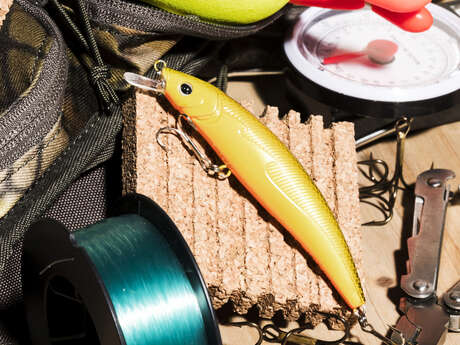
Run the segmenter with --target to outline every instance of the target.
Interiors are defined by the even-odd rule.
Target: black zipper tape
[[[182,34],[214,40],[222,40],[236,38],[250,35],[260,30],[273,22],[283,15],[290,5],[287,5],[271,16],[265,19],[252,24],[244,25],[232,25],[211,23],[203,21],[194,16],[185,16],[174,14],[148,4],[144,4],[140,2],[134,3],[123,0],[88,0],[88,4],[91,18],[96,22],[105,25],[113,24],[123,26],[142,31],[172,34]]]

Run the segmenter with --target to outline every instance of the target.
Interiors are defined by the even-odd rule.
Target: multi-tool
[[[401,298],[399,308],[403,314],[391,332],[391,338],[394,343],[400,345],[439,345],[443,344],[448,330],[455,332],[460,332],[460,280],[444,294],[443,298],[438,298],[436,291],[445,218],[447,206],[452,195],[447,181],[456,176],[451,170],[433,169],[420,174],[417,179],[415,187],[415,202],[412,233],[407,241],[408,251],[407,274],[402,276],[400,284],[406,296]]]

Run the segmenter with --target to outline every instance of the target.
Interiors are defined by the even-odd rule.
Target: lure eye
[[[186,83],[184,83],[180,85],[180,92],[184,95],[186,96],[191,94],[192,92],[192,86]]]

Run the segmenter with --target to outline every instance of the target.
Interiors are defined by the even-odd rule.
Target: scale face
[[[433,99],[456,92],[460,87],[460,18],[442,7],[431,4],[426,7],[434,16],[434,25],[428,30],[421,33],[412,33],[406,32],[377,15],[369,7],[356,11],[338,11],[315,8],[308,9],[302,13],[290,36],[285,42],[284,46],[287,57],[298,72],[311,81],[327,89],[339,94],[365,100],[396,103],[405,102],[414,102]],[[364,50],[368,43],[377,39],[389,40],[399,45],[393,61],[387,64],[380,64],[373,62],[366,56],[335,64],[323,65],[322,60],[327,57],[344,53]]]

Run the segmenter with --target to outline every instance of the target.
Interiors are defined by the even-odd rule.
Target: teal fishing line
[[[75,242],[87,252],[105,286],[115,311],[119,326],[124,337],[126,345],[175,345],[179,344],[200,345],[207,344],[205,327],[199,303],[189,280],[171,247],[154,225],[141,216],[130,214],[107,219],[106,220],[74,233]]]

